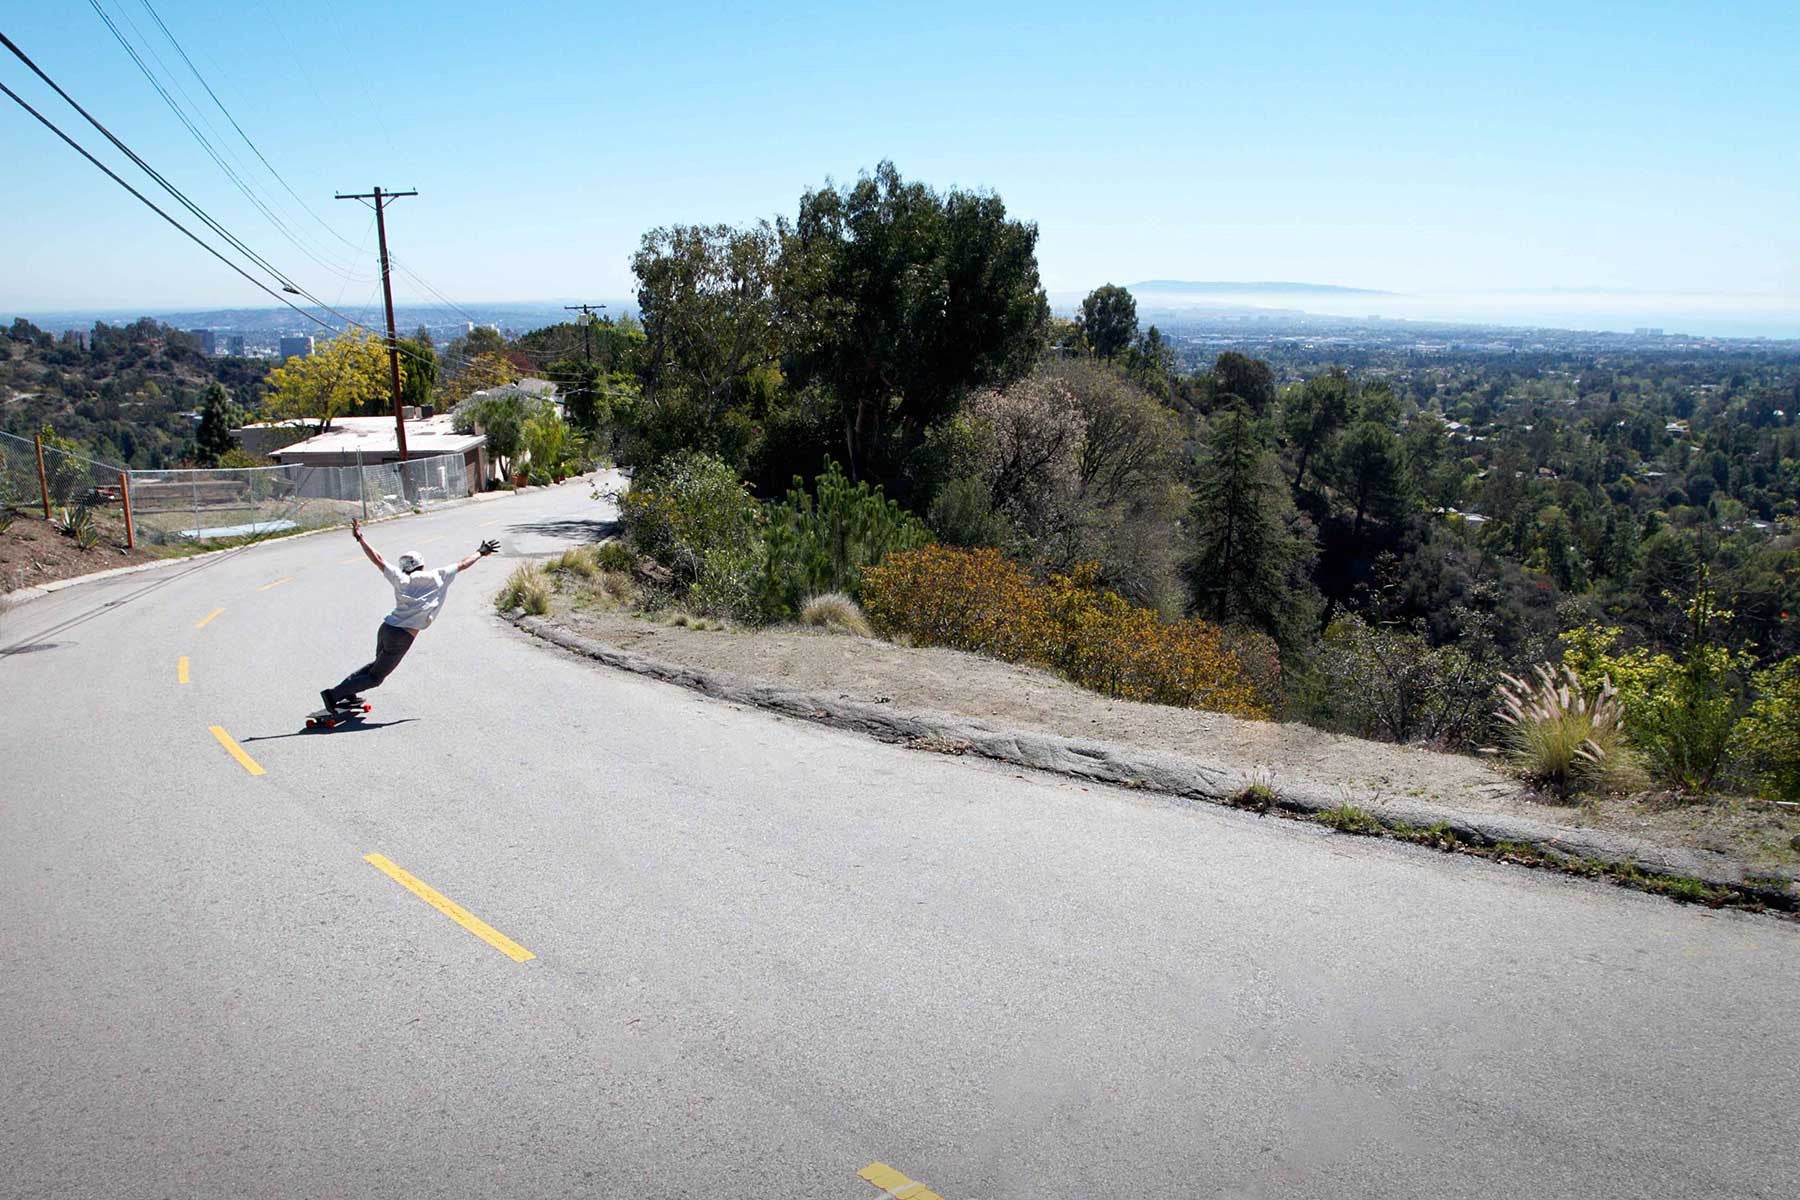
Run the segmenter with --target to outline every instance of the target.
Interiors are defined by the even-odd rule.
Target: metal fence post
[[[50,495],[48,490],[41,434],[34,434],[34,443],[36,450],[37,469],[40,483],[44,516],[46,520],[51,520],[51,512]]]
[[[128,549],[135,549],[135,531],[133,521],[130,492],[129,473],[121,469],[118,473],[120,484]]]
[[[198,541],[201,535],[200,512],[198,493],[198,481],[197,473],[190,477],[192,488],[192,495],[194,510],[194,531],[193,538]]]

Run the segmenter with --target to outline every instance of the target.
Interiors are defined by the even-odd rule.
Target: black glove
[[[497,552],[499,548],[499,541],[491,539],[481,542],[478,552],[480,556],[486,556]]]

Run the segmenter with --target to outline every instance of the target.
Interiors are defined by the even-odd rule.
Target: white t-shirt
[[[449,586],[458,573],[458,565],[453,565],[436,570],[420,570],[406,576],[390,563],[383,566],[383,572],[394,588],[397,606],[385,619],[384,624],[417,631],[427,628],[438,614]]]

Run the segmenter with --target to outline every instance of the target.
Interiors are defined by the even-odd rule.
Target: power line
[[[132,186],[65,133],[53,122],[42,114],[4,83],[0,83],[0,90],[77,152],[133,196],[198,245],[255,286],[318,325],[336,332],[328,323],[299,307],[233,262]]]
[[[103,173],[188,238],[252,284],[309,321],[335,335],[354,329],[375,338],[380,333],[340,311],[298,285],[292,278],[237,237],[155,169],[79,103],[4,33],[0,33],[0,43],[26,65],[37,77],[195,217],[280,284],[283,291],[299,295],[343,323],[343,329],[300,307],[231,260],[141,193],[11,89],[0,84],[7,96]],[[448,300],[442,293],[409,268],[401,268],[407,275],[472,323],[474,318]],[[389,344],[409,359],[426,365],[434,361],[393,340]],[[521,349],[517,352],[542,363],[550,357]]]
[[[0,90],[45,127],[139,201],[197,245],[247,281],[299,315],[335,335],[346,332],[294,303],[245,270],[197,235],[121,177],[5,84],[0,82]],[[375,331],[312,298],[322,308],[343,320],[347,326],[376,337]],[[422,357],[407,352],[412,357],[425,362]]]
[[[253,190],[233,166],[225,161],[219,150],[194,123],[98,0],[88,0],[89,4],[154,89],[196,142],[236,188],[287,240],[321,267],[336,274],[342,274],[340,269],[324,260],[302,243],[289,227]],[[170,77],[174,87],[193,105],[146,38],[146,49]],[[122,15],[139,37],[144,37],[127,14]],[[202,112],[200,120],[207,121]]]
[[[316,223],[351,248],[360,251],[361,247],[354,245],[312,209],[262,152],[220,98],[148,0],[139,0],[144,7],[233,128],[270,173]]]
[[[296,284],[287,275],[243,243],[160,174],[66,92],[5,34],[0,32],[0,42],[110,142],[211,229],[282,284],[282,291],[302,296],[349,327],[377,337],[375,330],[355,321]],[[299,307],[243,269],[143,195],[12,90],[5,87],[6,94],[90,162],[201,247],[263,291],[333,334],[345,332]]]
[[[76,101],[9,38],[0,32],[0,42],[18,58],[61,98],[191,213],[277,280],[285,288],[294,288],[293,281],[228,231],[114,135],[110,130]]]

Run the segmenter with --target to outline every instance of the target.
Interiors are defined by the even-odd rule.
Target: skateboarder
[[[359,704],[361,691],[379,686],[407,653],[418,633],[429,626],[438,614],[448,588],[458,574],[500,547],[496,540],[482,541],[477,552],[453,565],[427,572],[420,554],[411,550],[400,555],[397,566],[390,566],[362,536],[359,521],[351,521],[352,535],[371,562],[380,569],[393,587],[397,604],[379,628],[374,659],[335,686],[320,692],[326,711]]]

